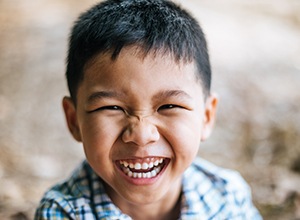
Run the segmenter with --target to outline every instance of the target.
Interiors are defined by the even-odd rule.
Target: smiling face
[[[76,108],[68,97],[64,99],[63,104],[69,128],[75,139],[82,142],[88,162],[96,173],[106,182],[109,187],[108,193],[115,203],[119,205],[129,203],[138,205],[155,203],[172,198],[176,195],[174,199],[178,199],[181,183],[181,175],[192,162],[196,156],[201,141],[209,135],[214,119],[217,100],[212,96],[204,100],[201,84],[196,78],[196,69],[194,63],[178,63],[167,55],[151,54],[142,59],[136,48],[131,47],[123,49],[117,59],[112,61],[109,54],[96,57],[86,67],[83,80],[78,89],[77,102]]]

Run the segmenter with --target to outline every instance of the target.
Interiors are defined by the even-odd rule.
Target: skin
[[[180,206],[181,175],[189,167],[196,156],[201,142],[207,138],[210,134],[214,123],[217,103],[217,98],[214,94],[205,99],[202,90],[201,82],[196,77],[196,68],[194,62],[189,63],[177,62],[168,55],[155,54],[150,53],[144,58],[136,47],[123,48],[117,59],[112,61],[109,54],[102,54],[97,56],[87,64],[84,73],[84,78],[78,89],[76,107],[69,97],[63,98],[63,105],[69,129],[75,139],[83,143],[87,160],[96,173],[105,181],[107,193],[115,204],[125,213],[129,215],[134,219],[175,219],[179,216]],[[142,161],[150,158],[164,158],[169,162],[159,176],[152,180],[132,181],[122,173],[118,165],[118,160]]]

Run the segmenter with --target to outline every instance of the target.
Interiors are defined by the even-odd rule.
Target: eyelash
[[[124,111],[123,108],[120,107],[115,105],[111,105],[113,106],[104,106],[98,109],[99,110],[120,110]]]
[[[160,106],[158,110],[165,110],[177,108],[183,108],[181,106],[172,104],[167,104]]]
[[[110,106],[104,106],[94,110],[95,111],[91,111],[93,112],[97,111],[106,110],[116,111],[120,111],[127,112],[121,107],[116,105],[112,105]],[[165,110],[169,110],[177,108],[183,108],[183,107],[178,105],[172,104],[166,104],[161,106],[156,110],[158,111]]]

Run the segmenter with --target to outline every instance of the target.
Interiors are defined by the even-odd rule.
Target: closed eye
[[[103,110],[122,110],[123,112],[123,109],[121,107],[114,105],[110,106],[104,106],[98,109]]]
[[[124,111],[124,109],[116,105],[112,105],[108,106],[103,106],[94,110],[90,111],[90,113],[98,111],[103,111],[107,110],[112,111]]]
[[[178,105],[172,104],[166,104],[161,106],[160,106],[158,110],[165,110],[177,108],[183,108],[183,107]]]

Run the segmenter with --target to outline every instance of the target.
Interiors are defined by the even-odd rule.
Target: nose
[[[147,119],[138,119],[134,118],[136,119],[130,121],[129,125],[126,128],[122,135],[122,140],[126,143],[133,143],[139,146],[145,146],[148,144],[156,142],[160,137],[160,135],[158,131],[156,126]]]

